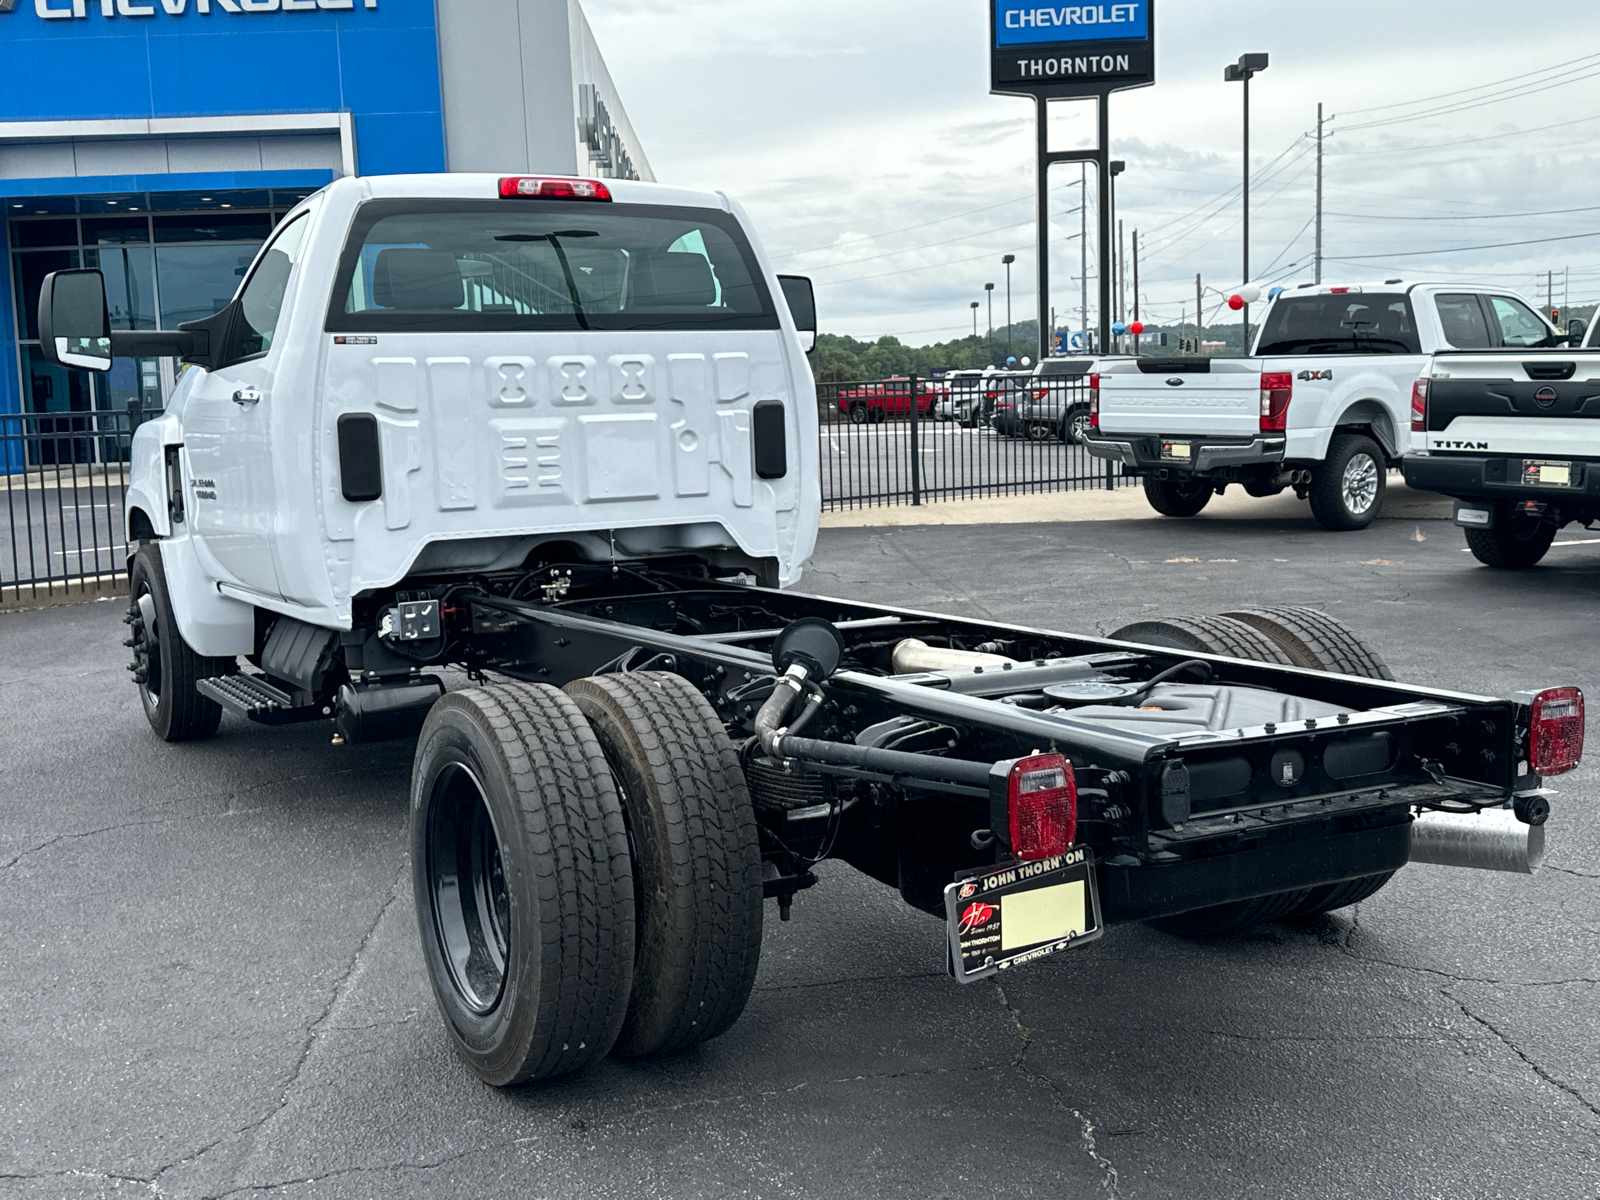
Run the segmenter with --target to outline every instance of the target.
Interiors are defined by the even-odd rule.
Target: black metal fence
[[[991,376],[984,379],[959,378],[951,382],[906,378],[870,383],[819,383],[822,497],[824,511],[883,505],[918,505],[928,501],[1098,488],[1109,489],[1128,483],[1113,465],[1089,455],[1079,441],[1090,411],[1087,379],[1032,380],[1022,376]]]
[[[114,582],[125,567],[126,543],[123,510],[131,437],[139,412],[83,411],[0,415],[0,601],[32,599],[91,589],[97,582]]]

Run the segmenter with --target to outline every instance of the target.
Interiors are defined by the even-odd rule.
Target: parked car
[[[1026,436],[1026,428],[1017,411],[1017,402],[1031,395],[1031,372],[996,372],[985,379],[985,402],[990,411],[988,422],[992,429],[1003,436],[1017,437]]]
[[[1193,516],[1231,483],[1240,483],[1251,496],[1266,497],[1292,486],[1327,530],[1358,530],[1373,522],[1382,506],[1389,469],[1398,466],[1409,447],[1412,388],[1437,351],[1503,347],[1529,349],[1563,344],[1569,340],[1518,294],[1499,287],[1388,281],[1381,283],[1297,286],[1274,297],[1265,313],[1251,358],[1140,357],[1111,364],[1093,375],[1089,452],[1122,464],[1125,472],[1141,478],[1150,505],[1165,516]]]
[[[1092,358],[1047,358],[1039,363],[1032,372],[1027,393],[1017,401],[1015,409],[1017,423],[1022,426],[1025,436],[1035,440],[1059,439],[1073,443],[1081,442],[1088,426],[1089,414],[1087,379],[1095,368],[1096,360]]]
[[[892,415],[901,416],[910,413],[909,388],[909,376],[889,377],[881,383],[853,385],[839,390],[837,398],[839,412],[847,414],[852,423],[880,422]],[[919,396],[917,410],[919,416],[931,414],[936,403],[943,393],[942,387],[933,380],[921,380],[918,387]]]
[[[989,414],[989,406],[985,395],[984,380],[988,372],[982,369],[966,369],[946,373],[941,380],[945,390],[936,407],[936,415],[939,419],[957,422],[972,428],[985,422]]]

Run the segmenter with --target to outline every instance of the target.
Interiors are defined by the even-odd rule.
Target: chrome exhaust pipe
[[[1495,808],[1472,814],[1427,812],[1417,817],[1411,827],[1410,862],[1510,872],[1531,875],[1541,866],[1545,855],[1544,825],[1526,825],[1509,809]]]
[[[969,671],[976,667],[997,669],[1017,665],[1017,660],[1003,655],[930,646],[918,639],[908,638],[898,643],[892,652],[891,661],[895,674],[911,674],[939,671]]]

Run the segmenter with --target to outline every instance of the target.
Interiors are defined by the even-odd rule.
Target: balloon
[[[1031,365],[1031,361],[1029,357],[1025,356],[1021,360],[1021,364],[1023,367],[1027,367]]]
[[[1136,336],[1141,335],[1144,331],[1145,327],[1142,322],[1136,321],[1129,325],[1129,332]]]
[[[1242,310],[1245,306],[1246,302],[1241,294],[1234,294],[1229,297],[1227,303],[1229,308],[1234,311]]]
[[[1240,289],[1239,293],[1245,304],[1251,304],[1257,302],[1261,297],[1261,292],[1260,288],[1254,285],[1248,285]]]
[[[1127,332],[1127,326],[1123,323],[1119,321],[1112,324],[1112,333],[1119,336]]]
[[[1280,286],[1274,286],[1268,293],[1268,299],[1273,300],[1283,293],[1286,289]]]

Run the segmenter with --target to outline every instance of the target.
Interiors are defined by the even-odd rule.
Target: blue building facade
[[[162,328],[210,314],[226,303],[271,226],[299,199],[341,175],[480,170],[651,176],[576,0],[0,0],[0,384],[0,413],[56,413],[75,430],[94,413],[138,405],[159,410],[172,386],[174,364],[160,360],[119,360],[107,376],[92,378],[51,368],[38,352],[36,307],[40,281],[48,271],[85,265],[103,270],[116,328]],[[75,441],[44,442],[30,457],[84,453]]]

